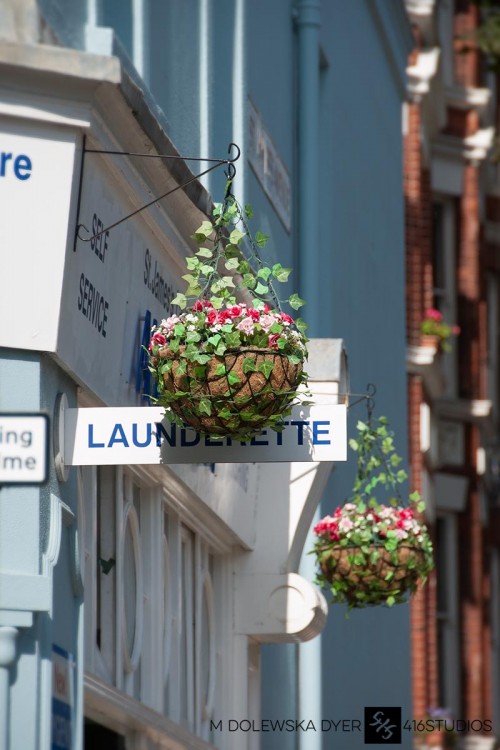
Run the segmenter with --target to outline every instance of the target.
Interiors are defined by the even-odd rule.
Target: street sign
[[[268,429],[245,443],[231,439],[203,436],[188,428],[180,427],[165,420],[163,407],[133,407],[115,408],[111,407],[66,409],[64,415],[64,465],[90,465],[212,463],[295,462],[346,461],[346,405],[316,405],[305,407],[298,405],[285,421],[285,427],[281,433]]]
[[[42,484],[46,482],[48,477],[48,459],[49,419],[47,415],[40,413],[9,413],[0,413],[0,485],[11,484]]]

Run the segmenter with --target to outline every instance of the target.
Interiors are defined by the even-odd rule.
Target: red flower
[[[248,316],[253,320],[258,321],[260,317],[260,311],[254,308],[249,308],[247,312]]]
[[[166,337],[162,334],[158,332],[153,335],[153,336],[150,341],[149,348],[150,351],[152,351],[154,346],[164,346],[166,343]]]
[[[283,312],[281,314],[281,319],[285,322],[289,322],[287,323],[292,324],[294,323],[294,319],[289,315]]]
[[[214,309],[210,309],[207,313],[206,316],[206,320],[209,325],[213,325],[218,321],[219,317],[219,313]]]
[[[437,322],[441,322],[443,320],[443,316],[441,312],[438,310],[434,308],[428,308],[425,312],[425,317],[433,320]]]
[[[194,303],[193,308],[192,308],[194,312],[200,312],[204,309],[210,308],[209,309],[213,308],[213,307],[212,303],[208,300],[204,299],[202,300],[198,300]]]
[[[227,309],[227,313],[228,313],[230,317],[237,317],[241,315],[242,313],[242,309],[239,305],[235,305],[228,308]]]
[[[270,348],[277,349],[279,349],[278,345],[278,341],[281,335],[276,333],[269,336],[268,344]]]

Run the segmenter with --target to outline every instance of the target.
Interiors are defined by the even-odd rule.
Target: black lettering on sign
[[[153,258],[149,249],[145,249],[145,258],[143,279],[144,283],[149,290],[167,312],[171,312],[171,301],[174,296],[174,291],[164,278],[158,265],[157,259],[154,262],[154,268],[152,265]]]
[[[103,232],[104,224],[102,220],[94,213],[92,221],[92,237],[90,241],[90,248],[103,264],[105,261],[105,256],[108,246],[109,231]]]
[[[80,277],[79,288],[79,293],[77,303],[78,309],[105,339],[106,335],[106,326],[108,318],[109,303],[87,277],[82,273]]]

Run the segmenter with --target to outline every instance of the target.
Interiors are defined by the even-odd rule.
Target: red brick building
[[[409,444],[412,481],[427,501],[427,517],[435,542],[436,569],[425,589],[412,602],[413,717],[424,719],[432,708],[445,707],[457,721],[463,747],[494,747],[493,735],[500,736],[500,506],[498,416],[500,372],[500,170],[491,160],[491,147],[497,122],[496,81],[469,36],[481,21],[477,4],[466,0],[407,0],[406,6],[413,25],[416,45],[408,66],[409,98],[404,118],[407,281],[408,394],[410,427]],[[450,337],[452,349],[446,352],[422,336],[421,325],[429,308],[439,311],[446,323],[460,326],[460,335]]]

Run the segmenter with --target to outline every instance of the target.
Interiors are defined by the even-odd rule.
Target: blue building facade
[[[406,61],[413,42],[403,2],[292,0],[131,0],[126,2],[41,0],[21,4],[8,0],[0,11],[5,40],[0,43],[3,133],[62,144],[60,176],[68,199],[57,245],[45,248],[34,269],[46,286],[52,283],[44,259],[54,262],[54,307],[43,311],[39,339],[30,309],[21,318],[24,335],[6,332],[0,340],[1,410],[52,410],[59,393],[65,393],[70,407],[138,405],[141,401],[131,384],[145,308],[159,317],[170,300],[153,295],[144,278],[144,247],[164,266],[164,287],[178,284],[182,259],[189,251],[189,238],[213,200],[221,200],[225,178],[218,169],[193,184],[169,205],[154,206],[152,218],[110,237],[109,261],[71,250],[77,217],[108,222],[190,176],[185,167],[150,166],[141,161],[83,157],[82,133],[89,147],[136,151],[170,149],[183,156],[224,158],[230,142],[242,149],[233,188],[239,202],[253,205],[254,225],[270,236],[270,258],[294,269],[290,283],[307,302],[303,312],[311,338],[342,338],[349,356],[351,402],[349,431],[366,415],[364,403],[353,405],[371,382],[376,385],[376,414],[386,414],[406,450],[405,277],[402,140]],[[325,627],[319,615],[308,639],[299,632],[263,636],[241,623],[233,580],[252,574],[257,589],[269,555],[258,539],[272,495],[257,493],[267,474],[241,466],[234,473],[202,467],[180,470],[164,481],[152,474],[102,467],[71,469],[67,477],[52,468],[50,484],[41,489],[3,489],[1,571],[37,577],[46,568],[49,604],[40,601],[39,617],[26,603],[23,617],[0,620],[3,627],[18,629],[16,671],[6,662],[10,684],[9,732],[0,749],[50,747],[54,663],[75,692],[65,700],[77,718],[64,747],[164,747],[277,748],[311,750],[360,747],[365,706],[400,706],[404,719],[411,716],[409,607],[356,611],[347,620],[342,606],[330,606]],[[91,317],[73,309],[72,284],[83,276],[98,289],[98,278],[108,287],[110,313],[76,346],[75,339]],[[320,511],[329,512],[349,494],[355,469],[352,461],[336,466],[323,491]],[[140,674],[134,662],[139,626],[145,641],[160,641],[173,676],[165,688],[153,650],[142,649]],[[76,570],[60,564],[74,553],[71,530],[83,514],[83,552]],[[35,504],[41,504],[23,538],[31,560],[11,532]],[[259,731],[267,718],[304,722],[293,730]],[[286,514],[290,477],[277,468],[274,480]],[[60,547],[47,558],[55,516],[65,530]],[[103,575],[95,585],[97,567],[119,554],[115,579]],[[153,572],[159,560],[172,570],[170,594]],[[303,555],[300,579],[314,581],[312,559]],[[142,597],[129,602],[126,564]],[[198,612],[200,621],[189,636],[178,624]],[[114,326],[119,286],[128,310]],[[22,717],[31,700],[38,721],[26,727]],[[273,574],[290,575],[284,558],[275,558]],[[115,379],[103,365],[106,351],[117,364]],[[229,721],[253,721],[252,728],[229,731]],[[160,626],[150,605],[164,596]],[[114,639],[120,620],[126,634],[123,649]],[[153,534],[160,518],[166,531],[159,542]],[[208,500],[199,508],[185,487]],[[185,603],[191,575],[193,613]],[[178,634],[168,645],[158,628]],[[39,653],[55,643],[57,657]],[[110,331],[105,350],[99,325]],[[168,595],[174,615],[164,614]],[[168,498],[165,519],[159,497]],[[6,610],[15,610],[15,597],[7,601]],[[141,246],[138,266],[132,247]],[[198,685],[207,684],[204,703]],[[17,241],[11,229],[3,240]],[[220,617],[212,646],[213,623]],[[25,120],[32,111],[36,127]],[[246,562],[251,549],[256,563]]]

